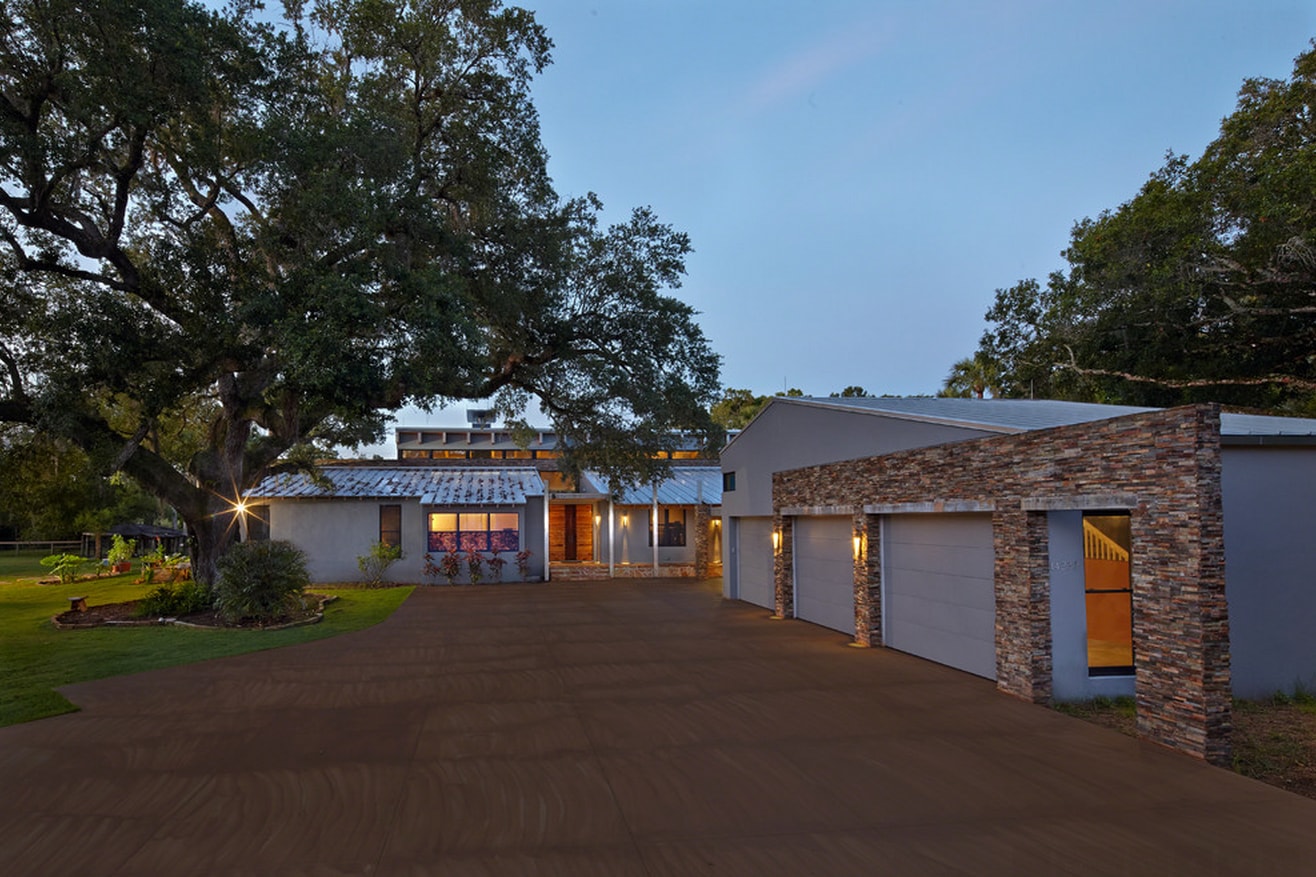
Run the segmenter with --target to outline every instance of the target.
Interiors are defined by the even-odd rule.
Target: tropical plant
[[[121,534],[112,534],[111,546],[107,553],[107,561],[112,568],[116,567],[121,564],[130,563],[136,549],[136,539],[124,539]]]
[[[303,593],[310,581],[304,553],[289,542],[277,540],[238,543],[232,546],[219,562],[219,577],[214,587],[216,608],[226,620],[235,622],[245,619],[268,621],[284,615],[300,606]]]
[[[495,583],[500,583],[502,580],[503,569],[507,562],[498,552],[494,552],[492,556],[487,559],[486,563],[489,569],[491,580]]]
[[[528,581],[529,577],[529,561],[533,552],[529,549],[525,549],[518,552],[515,556],[515,562],[520,576],[523,581]]]
[[[460,555],[453,551],[448,551],[440,558],[439,567],[441,573],[446,579],[448,584],[452,585],[461,573],[461,560]]]
[[[382,585],[385,572],[393,564],[404,557],[400,546],[378,541],[372,544],[368,554],[357,557],[357,565],[369,584],[376,586]]]
[[[475,551],[470,551],[467,555],[467,562],[468,575],[470,584],[475,585],[479,583],[483,577],[483,559],[482,555]]]
[[[163,584],[149,591],[142,600],[138,610],[139,616],[147,618],[157,617],[181,616],[205,611],[214,607],[215,595],[205,584],[194,579],[190,579],[182,582]]]
[[[70,583],[76,580],[83,566],[91,562],[89,558],[70,553],[60,553],[47,556],[40,560],[41,565],[50,568],[53,574],[57,576],[61,583]]]

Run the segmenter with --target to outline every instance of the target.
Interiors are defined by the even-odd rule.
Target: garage
[[[772,535],[772,519],[768,517],[737,517],[736,599],[752,603],[776,611],[775,597]]]
[[[793,546],[795,567],[794,603],[796,617],[851,635],[855,632],[853,537],[852,517],[847,516],[824,516],[795,518]]]
[[[890,647],[994,680],[995,674],[994,550],[990,515],[893,515],[884,519],[882,535],[884,598],[884,642]]]

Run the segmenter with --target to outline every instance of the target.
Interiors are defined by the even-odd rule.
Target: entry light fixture
[[[862,555],[864,546],[865,538],[862,533],[856,533],[853,537],[853,541],[854,555],[855,559],[859,559]]]
[[[774,554],[775,553],[779,552],[781,547],[781,532],[777,529],[772,530],[772,541]]]

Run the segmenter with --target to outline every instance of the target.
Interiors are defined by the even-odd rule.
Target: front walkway
[[[1224,875],[1316,873],[1316,803],[998,693],[989,682],[891,651],[845,648],[846,637],[801,622],[768,620],[766,610],[720,600],[717,582],[651,581],[419,589],[390,620],[372,629],[308,645],[73,686],[65,690],[84,712],[0,730],[0,874],[536,875],[1069,874]]]

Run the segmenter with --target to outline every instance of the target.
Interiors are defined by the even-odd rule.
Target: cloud
[[[848,69],[859,65],[877,55],[888,42],[887,34],[880,32],[870,23],[843,32],[833,34],[804,48],[770,69],[750,87],[742,109],[749,115],[756,115],[813,92],[823,83]]]

